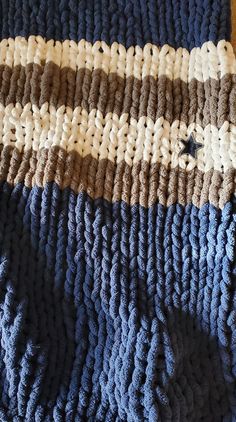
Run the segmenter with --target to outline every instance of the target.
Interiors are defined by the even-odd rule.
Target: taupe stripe
[[[24,106],[30,102],[40,107],[47,102],[57,107],[64,105],[74,108],[80,106],[89,112],[93,109],[99,109],[104,115],[109,112],[114,112],[119,116],[123,113],[127,113],[135,119],[145,116],[149,116],[154,121],[162,116],[171,123],[176,120],[180,120],[187,124],[195,122],[205,126],[210,123],[219,127],[227,120],[236,125],[236,75],[228,74],[218,80],[210,79],[204,83],[193,79],[188,84],[179,79],[172,81],[165,76],[161,76],[157,80],[150,75],[140,80],[134,77],[122,78],[115,73],[106,74],[103,70],[97,69],[92,72],[85,68],[75,71],[67,67],[61,68],[51,61],[42,66],[32,63],[24,67],[19,65],[11,68],[6,65],[0,65],[0,102],[5,105],[18,102]]]
[[[8,146],[1,149],[0,174],[0,182],[6,181],[12,185],[23,182],[29,188],[35,185],[42,187],[48,182],[56,182],[61,189],[69,187],[76,193],[87,192],[92,199],[103,198],[110,202],[122,200],[131,205],[139,204],[145,207],[149,207],[158,202],[165,206],[169,206],[176,203],[183,205],[191,203],[199,207],[208,202],[221,209],[235,190],[235,170],[229,170],[223,174],[215,170],[204,173],[197,169],[187,171],[179,168],[169,169],[159,164],[152,164],[142,161],[131,167],[124,161],[117,165],[107,159],[97,160],[89,156],[82,158],[76,151],[68,152],[58,147],[36,151],[29,150],[25,152],[21,152],[16,148]]]

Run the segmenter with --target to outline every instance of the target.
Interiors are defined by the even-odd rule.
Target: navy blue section
[[[168,44],[175,48],[182,47],[189,49],[198,46],[209,40],[215,43],[222,39],[229,40],[231,28],[230,5],[230,0],[152,0],[146,1],[138,0],[0,0],[0,38],[35,35],[40,35],[48,39],[62,40],[69,39],[77,41],[84,39],[92,43],[98,40],[102,40],[109,44],[117,41],[127,47],[138,45],[142,47],[149,42],[161,46]]]
[[[177,422],[202,421],[236,421],[235,367],[236,357],[236,322],[235,311],[236,289],[234,259],[236,220],[232,203],[227,203],[222,211],[206,203],[200,210],[191,205],[185,207],[174,205],[167,208],[157,204],[148,210],[138,206],[131,207],[121,202],[112,205],[103,200],[92,201],[84,194],[76,195],[68,189],[61,192],[55,184],[49,184],[43,189],[36,187],[30,190],[19,184],[14,189],[4,182],[0,188],[0,421],[67,421],[129,421],[170,421]]]

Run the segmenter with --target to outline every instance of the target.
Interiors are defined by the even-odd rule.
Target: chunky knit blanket
[[[236,268],[235,255],[236,233],[236,61],[230,41],[230,1],[224,0],[0,0],[0,422],[232,422],[236,421]]]

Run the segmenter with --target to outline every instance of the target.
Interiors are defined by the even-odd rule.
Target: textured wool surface
[[[231,0],[231,17],[232,17],[231,21],[232,29],[232,33],[231,37],[232,41],[231,40],[235,53],[236,51],[236,0]]]
[[[225,0],[0,0],[0,422],[236,422],[236,142],[236,62],[231,40],[231,1]]]

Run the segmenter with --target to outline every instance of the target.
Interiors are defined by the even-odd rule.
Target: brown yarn
[[[235,115],[236,97],[235,93],[236,75],[226,75],[219,80],[210,79],[203,83],[193,79],[188,84],[179,79],[172,81],[165,76],[161,76],[156,80],[151,75],[139,80],[132,76],[124,79],[114,73],[108,75],[101,69],[90,70],[82,69],[75,71],[70,68],[61,68],[51,61],[42,66],[30,63],[25,67],[19,65],[11,68],[6,65],[0,65],[0,102],[4,105],[19,102],[23,106],[29,102],[40,107],[46,102],[56,107],[64,105],[73,108],[80,106],[89,112],[93,109],[97,109],[104,115],[109,112],[114,112],[119,116],[123,113],[127,113],[131,118],[138,119],[143,116],[149,116],[153,121],[163,116],[170,124],[177,119],[187,124],[194,121],[205,126],[210,123],[220,127],[226,119],[235,124]]]
[[[36,184],[41,187],[50,182],[56,182],[61,190],[69,187],[76,193],[84,191],[93,199],[100,198],[115,202],[121,200],[131,205],[139,204],[146,208],[151,206],[158,202],[165,206],[169,206],[178,202],[184,206],[191,203],[199,207],[208,202],[221,209],[230,198],[234,190],[235,170],[231,169],[222,174],[214,169],[205,173],[195,168],[189,171],[177,167],[171,169],[157,163],[150,164],[143,160],[130,167],[124,160],[116,164],[107,159],[98,160],[89,155],[83,158],[75,151],[67,152],[60,147],[42,148],[38,152],[30,150],[20,152],[17,148],[6,146],[1,151],[0,182],[6,181],[11,185],[24,182],[26,186],[30,188]]]

